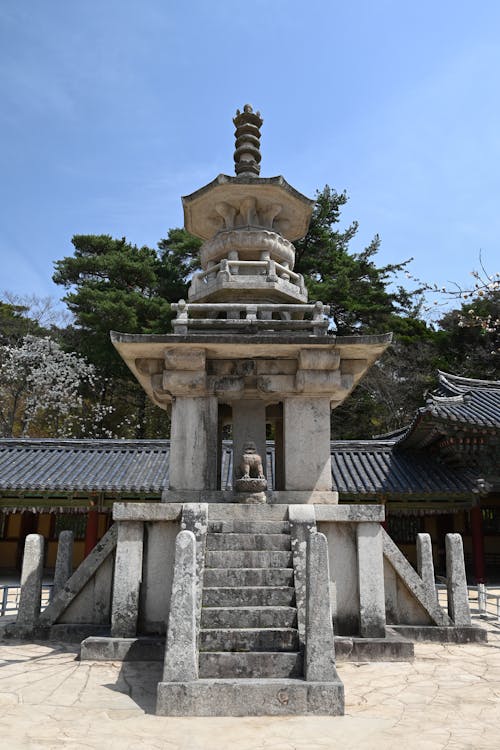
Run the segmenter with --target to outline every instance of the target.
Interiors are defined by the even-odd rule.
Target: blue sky
[[[381,237],[380,265],[414,256],[411,272],[441,286],[449,280],[470,285],[470,271],[477,267],[480,250],[488,270],[499,271],[500,200],[500,4],[495,0],[473,3],[456,0],[410,3],[399,0],[254,0],[248,3],[225,0],[178,2],[171,0],[44,0],[3,0],[0,6],[0,290],[60,297],[64,291],[51,283],[52,261],[72,253],[71,236],[77,233],[105,233],[154,246],[170,227],[182,225],[181,195],[190,193],[222,172],[233,174],[233,113],[247,101],[263,112],[261,176],[281,174],[300,191],[311,196],[326,183],[350,196],[343,223],[358,219],[361,229],[351,249],[359,250],[378,232]]]

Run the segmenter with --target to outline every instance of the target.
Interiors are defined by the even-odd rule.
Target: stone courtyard
[[[338,672],[346,687],[345,716],[210,718],[155,717],[156,684],[161,677],[161,663],[110,663],[77,661],[78,646],[43,643],[0,642],[0,733],[3,747],[36,750],[99,748],[127,750],[142,748],[205,750],[241,749],[250,750],[299,750],[340,747],[346,750],[370,750],[400,748],[407,750],[477,750],[499,748],[498,728],[500,723],[500,639],[496,631],[490,630],[488,644],[415,644],[415,660],[411,662],[338,663]]]

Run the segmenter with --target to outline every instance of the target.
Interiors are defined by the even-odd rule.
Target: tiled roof
[[[168,486],[169,441],[2,439],[0,443],[0,491],[30,492],[88,492],[158,494]],[[343,495],[436,495],[445,496],[470,495],[477,479],[477,473],[470,469],[450,469],[430,457],[419,454],[393,452],[395,441],[334,441],[332,445],[332,472],[334,487]],[[222,476],[223,487],[229,485],[232,472],[232,455],[231,442],[223,445]],[[267,478],[274,476],[274,445],[268,442],[267,459]]]
[[[451,469],[426,454],[405,452],[394,452],[395,441],[369,440],[365,441],[332,441],[332,472],[334,487],[342,495],[368,495],[372,494],[401,495],[423,495],[443,496],[470,495],[476,489],[477,473],[471,469]]]
[[[168,483],[168,465],[170,445],[167,441],[21,439],[1,439],[0,444],[0,490],[21,491],[88,492],[160,493]]]

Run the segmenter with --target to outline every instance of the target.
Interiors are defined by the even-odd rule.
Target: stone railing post
[[[111,637],[126,638],[135,637],[137,633],[137,626],[139,611],[140,588],[142,580],[143,538],[143,523],[139,521],[119,521],[118,526],[118,533],[114,573],[111,621]]]
[[[360,614],[360,633],[361,637],[384,638],[386,621],[385,612],[385,596],[383,562],[382,526],[378,523],[358,523],[357,528],[357,547],[359,586]]]
[[[196,538],[192,531],[184,530],[178,533],[176,540],[174,572],[168,623],[163,676],[163,682],[190,682],[198,679],[197,617],[196,570]]]
[[[37,625],[40,616],[42,583],[44,555],[44,539],[42,535],[36,534],[29,534],[25,540],[21,578],[21,590],[16,625],[16,631],[26,636],[33,632]]]
[[[181,530],[187,530],[193,532],[196,542],[196,577],[195,581],[196,595],[196,623],[198,632],[201,617],[202,599],[203,577],[205,562],[206,541],[208,525],[208,503],[187,503],[182,506]]]
[[[304,671],[305,680],[309,681],[330,682],[338,678],[335,667],[335,654],[334,635],[330,601],[329,580],[328,545],[324,534],[313,531],[309,533],[307,545],[306,621]]]
[[[418,533],[416,541],[417,561],[417,571],[423,582],[428,589],[430,595],[438,602],[437,592],[435,584],[435,579],[431,536],[426,533]]]
[[[73,546],[74,536],[72,531],[68,530],[60,531],[59,535],[53,586],[53,598],[62,590],[72,574],[73,564]]]
[[[307,581],[307,544],[311,532],[316,531],[315,509],[313,505],[303,504],[289,505],[289,517],[294,574],[299,638],[302,651],[305,645],[307,599],[306,595]]]
[[[462,536],[456,533],[446,534],[445,543],[446,557],[447,592],[448,594],[448,613],[455,626],[471,626],[471,619],[464,559]]]

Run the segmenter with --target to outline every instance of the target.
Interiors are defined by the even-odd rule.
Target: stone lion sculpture
[[[263,466],[261,457],[257,452],[255,443],[253,441],[249,441],[244,444],[244,449],[239,467],[241,472],[241,478],[245,479],[252,478],[264,479]]]

